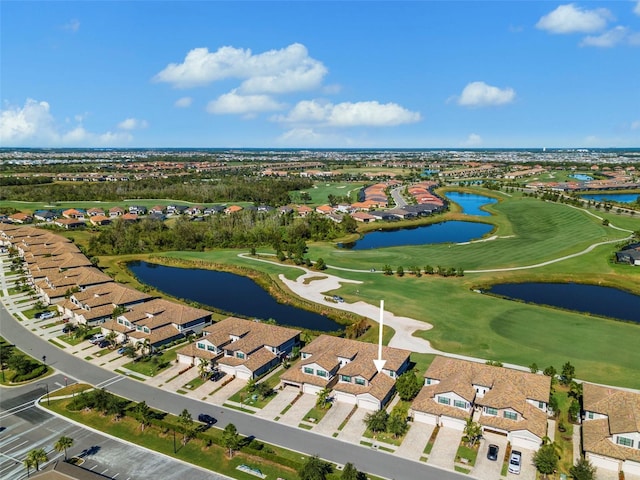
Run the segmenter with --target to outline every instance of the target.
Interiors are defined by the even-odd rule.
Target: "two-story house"
[[[66,295],[73,291],[81,291],[94,286],[113,282],[112,278],[95,267],[79,266],[81,267],[70,268],[66,270],[48,274],[45,278],[35,282],[36,290],[42,297],[45,302],[50,303],[56,303],[64,300]]]
[[[111,319],[115,309],[120,308],[124,309],[151,299],[150,295],[114,282],[110,282],[73,294],[58,305],[58,309],[65,319],[69,319],[70,323],[77,325],[82,324],[92,326],[101,324]]]
[[[283,358],[290,354],[295,346],[299,345],[301,332],[295,329],[232,317],[229,317],[203,329],[203,336],[191,344],[178,351],[178,362],[195,365],[201,359],[216,363],[217,367],[224,372],[242,379],[257,378],[281,362]]]
[[[598,468],[640,476],[640,394],[615,388],[583,383],[583,401],[584,419],[582,427],[583,443],[585,458]]]
[[[118,316],[102,324],[101,330],[105,335],[112,331],[118,333],[117,342],[130,342],[135,345],[139,343],[147,343],[153,348],[157,347],[175,340],[183,338],[192,333],[200,333],[204,327],[211,324],[211,312],[161,299],[154,299],[128,307],[127,311]]]
[[[413,420],[440,426],[463,430],[469,417],[480,423],[484,430],[506,435],[512,446],[537,450],[546,434],[548,401],[550,392],[550,377],[517,370],[446,357],[436,357],[424,375],[424,385],[412,404]]]
[[[301,349],[301,359],[298,368],[292,368],[280,378],[284,384],[297,386],[305,393],[316,394],[324,388],[330,388],[333,392],[333,398],[337,401],[353,404],[371,410],[377,410],[385,406],[391,399],[395,391],[395,379],[409,368],[411,351],[388,347],[382,347],[382,359],[387,361],[379,373],[373,361],[378,358],[378,345],[326,335],[321,335]]]

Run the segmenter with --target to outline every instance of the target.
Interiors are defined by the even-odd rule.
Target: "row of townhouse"
[[[412,414],[415,421],[463,430],[468,418],[481,424],[484,430],[506,435],[513,447],[537,450],[547,434],[548,402],[550,394],[551,379],[547,376],[447,357],[436,357],[424,375],[424,385],[412,404]]]

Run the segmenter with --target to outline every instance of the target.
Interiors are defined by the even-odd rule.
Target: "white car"
[[[55,316],[54,312],[48,311],[44,311],[46,312],[41,312],[37,314],[36,314],[35,318],[40,319],[49,319],[54,317]]]
[[[508,472],[514,474],[519,474],[521,470],[521,466],[522,456],[521,452],[517,451],[512,451],[510,457],[509,461]]]

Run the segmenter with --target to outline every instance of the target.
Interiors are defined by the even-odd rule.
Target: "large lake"
[[[513,283],[493,285],[489,292],[512,298],[538,304],[546,305],[612,318],[640,323],[640,296],[629,293],[615,288],[573,283],[564,284],[554,283],[543,283],[530,282],[526,283]]]
[[[599,202],[607,200],[623,203],[635,203],[640,196],[640,194],[636,193],[635,194],[609,193],[610,194],[604,193],[606,194],[590,194],[580,195],[581,199],[594,200]]]
[[[496,199],[482,195],[453,191],[446,192],[445,196],[451,201],[459,205],[462,209],[462,213],[469,215],[490,216],[490,213],[481,209],[482,206],[490,204],[497,203]]]
[[[200,269],[187,269],[160,265],[144,262],[132,262],[127,266],[140,281],[175,297],[195,301],[233,314],[265,320],[273,318],[278,324],[327,332],[343,330],[343,326],[324,316],[288,305],[279,303],[266,291],[250,278],[232,273]]]
[[[481,238],[493,229],[493,225],[475,222],[453,221],[447,221],[429,225],[389,230],[383,230],[367,233],[360,239],[352,243],[339,244],[340,247],[355,250],[361,250],[388,247],[445,243],[462,243]]]

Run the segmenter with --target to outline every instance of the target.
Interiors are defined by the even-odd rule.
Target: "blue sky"
[[[194,1],[38,1],[0,1],[0,147],[264,147],[343,148],[640,147],[640,0],[570,2],[530,1],[290,1]]]

